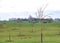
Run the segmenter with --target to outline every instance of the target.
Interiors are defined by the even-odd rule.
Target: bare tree
[[[8,38],[7,42],[13,42],[12,37],[10,32],[12,31],[8,30],[9,31],[8,34]]]
[[[11,38],[11,33],[9,31],[9,37],[8,41],[11,42],[12,41]]]
[[[39,23],[41,20],[42,19],[44,18],[44,12],[48,4],[45,4],[47,5],[43,8],[44,7],[40,7],[40,9],[38,9],[38,18],[40,19]],[[41,43],[43,43],[43,27],[41,22]]]
[[[30,32],[34,32],[34,24],[35,22],[32,16],[30,14],[29,18],[29,22],[30,22],[32,27],[32,31]]]

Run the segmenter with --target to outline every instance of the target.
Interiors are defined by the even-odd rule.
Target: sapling
[[[40,40],[41,38],[41,43],[43,43],[43,24],[44,22],[41,23],[41,19],[45,18],[44,17],[44,13],[43,15],[45,8],[46,8],[48,4],[43,8],[44,7],[40,7],[40,9],[38,9],[38,17],[40,21],[39,22],[41,25],[41,34],[40,32],[41,37]]]
[[[31,23],[32,28],[31,32],[34,32],[34,26],[35,22],[32,16],[30,14],[29,19],[30,24]]]

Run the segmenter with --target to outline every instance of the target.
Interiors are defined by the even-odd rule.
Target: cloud
[[[40,8],[42,6],[42,7],[45,7],[45,6],[48,3],[48,5],[47,8],[45,9],[45,13],[46,11],[57,11],[60,10],[60,6],[59,5],[60,4],[60,0],[2,0],[0,1],[0,13],[3,13],[3,14],[0,14],[0,16],[2,19],[6,19],[10,17],[21,17],[22,18],[22,17],[27,17],[27,15],[26,14],[21,14],[19,12],[36,12],[38,8]],[[15,13],[17,13],[16,15]],[[34,16],[34,14],[32,14]],[[4,13],[6,13],[4,14]],[[60,14],[60,13],[58,15]],[[56,15],[55,16],[56,17]],[[12,13],[13,12],[13,13]],[[15,13],[14,12],[15,12]],[[55,12],[54,13],[55,13]],[[19,14],[18,13],[19,13]],[[57,13],[56,14],[57,14]],[[2,16],[3,15],[3,16]],[[53,17],[53,16],[52,16]],[[58,16],[57,16],[58,17]],[[4,18],[3,18],[4,17]]]
[[[30,11],[35,11],[42,6],[44,7],[46,4],[47,2],[49,4],[47,8],[45,9],[48,10],[60,10],[60,8],[59,3],[60,5],[60,0],[3,0],[1,1],[0,2],[0,12],[17,12]]]
[[[4,12],[4,11],[7,12],[12,12],[10,11],[14,12],[17,11],[15,12],[27,11],[36,11],[38,7],[42,6],[43,2],[45,5],[46,1],[47,0],[2,0],[0,4],[0,8],[1,6],[0,11],[0,12]],[[5,10],[6,10],[7,11],[5,11]]]

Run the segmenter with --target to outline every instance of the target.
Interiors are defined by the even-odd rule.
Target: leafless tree
[[[7,42],[13,42],[12,37],[10,32],[12,31],[8,30],[9,31],[8,34],[8,38]]]
[[[30,32],[34,32],[34,24],[35,22],[32,16],[30,14],[29,18],[29,22],[30,22],[32,27],[32,31]]]
[[[46,4],[46,6],[44,8],[42,7],[41,6],[38,10],[38,17],[40,20],[44,18],[44,12],[48,4]],[[43,43],[43,27],[41,22],[41,43]],[[40,21],[39,20],[39,22],[40,22]]]

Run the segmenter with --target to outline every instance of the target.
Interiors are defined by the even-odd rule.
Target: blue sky
[[[36,13],[38,8],[39,9],[41,7],[43,7],[44,8],[48,2],[48,5],[44,12],[45,14],[49,14],[50,17],[51,16],[53,18],[60,18],[60,8],[59,3],[60,5],[60,0],[0,0],[0,20],[6,20],[10,18],[28,18],[29,15],[33,15],[31,16],[36,17],[35,11]],[[50,14],[51,14],[52,15],[50,15]]]

